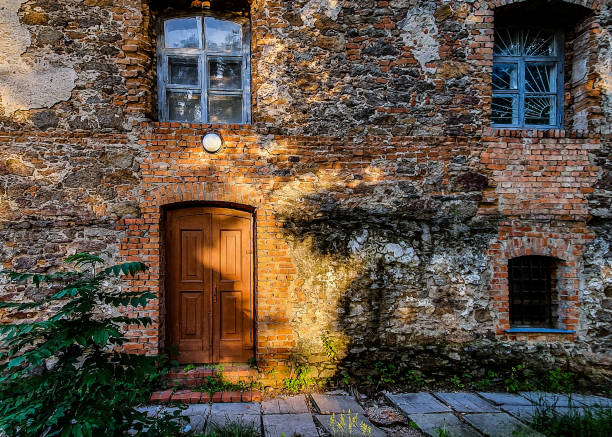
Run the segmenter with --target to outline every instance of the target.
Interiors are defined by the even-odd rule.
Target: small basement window
[[[227,20],[208,16],[194,16],[190,17],[168,18],[163,21],[158,44],[158,95],[160,119],[164,121],[171,121],[195,123],[241,124],[250,122],[250,47],[248,33],[248,19]]]
[[[558,128],[562,127],[563,104],[563,32],[532,28],[501,27],[495,31],[493,59],[492,87],[493,91],[491,123],[495,128]]]
[[[556,280],[555,276],[556,264],[555,258],[543,256],[524,256],[509,260],[509,301],[510,323],[511,327],[528,327],[555,328],[554,323],[556,303]]]

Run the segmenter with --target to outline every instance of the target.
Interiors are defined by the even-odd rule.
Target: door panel
[[[233,215],[217,214],[213,223],[213,273],[212,277],[214,290],[213,305],[213,356],[216,361],[245,361],[252,356],[252,328],[253,323],[251,308],[252,304],[251,281],[252,272],[251,263],[251,221],[245,218]]]
[[[252,239],[251,235],[252,221],[249,213],[229,209],[196,207],[168,211],[166,228],[167,308],[168,343],[179,347],[178,361],[184,363],[235,362],[248,360],[253,354]]]
[[[203,319],[202,302],[202,297],[201,293],[197,293],[181,292],[181,314],[182,318],[181,329],[181,339],[200,339],[202,332],[202,323]]]
[[[220,241],[220,248],[221,252],[220,263],[220,279],[229,281],[240,280],[241,276],[241,267],[240,259],[243,255],[241,248],[241,231],[221,230]]]
[[[226,291],[222,291],[220,301],[221,306],[220,313],[220,340],[240,340],[240,335],[242,328],[239,323],[241,315],[240,302],[240,293]]]
[[[199,258],[204,248],[203,247],[203,237],[204,232],[201,230],[189,230],[181,229],[181,282],[203,282],[203,275],[204,271],[201,267],[203,260]]]

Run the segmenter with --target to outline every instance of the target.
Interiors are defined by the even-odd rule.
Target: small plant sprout
[[[332,436],[339,437],[348,437],[355,436],[370,437],[372,432],[371,426],[359,419],[358,413],[352,414],[349,409],[347,413],[344,412],[338,415],[332,414],[330,418],[330,428]]]

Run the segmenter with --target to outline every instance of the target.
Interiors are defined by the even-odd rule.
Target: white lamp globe
[[[202,139],[202,146],[205,151],[211,153],[215,153],[221,149],[223,142],[221,136],[216,133],[212,132],[206,134]]]

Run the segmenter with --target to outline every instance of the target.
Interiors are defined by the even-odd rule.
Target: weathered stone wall
[[[221,126],[156,123],[155,41],[158,16],[163,16],[167,2],[87,0],[10,0],[0,12],[0,48],[10,55],[0,61],[0,260],[5,268],[45,271],[60,268],[63,256],[82,250],[104,253],[110,260],[143,259],[152,269],[132,285],[159,293],[146,312],[155,320],[151,329],[130,331],[130,351],[158,353],[164,345],[163,207],[176,202],[227,202],[255,207],[257,232],[257,356],[264,365],[282,367],[298,360],[313,363],[321,376],[336,370],[324,351],[322,336],[337,340],[341,367],[356,371],[379,359],[403,360],[430,373],[443,373],[446,365],[483,368],[523,360],[554,366],[571,362],[572,367],[596,375],[610,373],[612,257],[609,67],[611,9],[594,2],[585,3],[583,22],[573,23],[566,77],[576,77],[566,88],[567,131],[504,131],[488,129],[494,17],[501,3],[426,1],[253,0],[250,6],[252,30],[252,126]],[[564,309],[561,322],[577,334],[507,336],[507,258],[530,253],[556,256],[565,262]],[[212,128],[224,136],[225,148],[215,156],[203,153],[199,139]],[[32,294],[0,281],[0,299],[19,300]],[[21,313],[17,318],[41,316]]]

